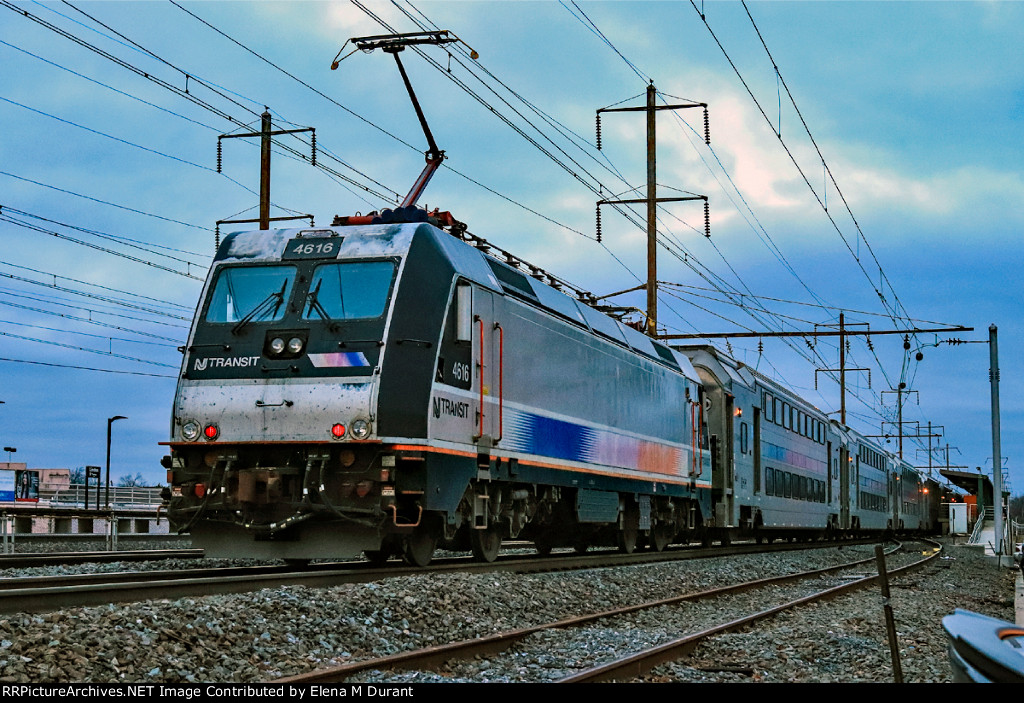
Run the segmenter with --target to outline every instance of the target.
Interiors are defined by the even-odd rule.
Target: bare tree
[[[144,480],[141,472],[138,472],[133,475],[129,474],[123,475],[117,479],[117,487],[140,487],[144,485]]]
[[[1024,495],[1018,495],[1010,498],[1009,502],[1008,511],[1009,516],[1019,522],[1024,522]]]

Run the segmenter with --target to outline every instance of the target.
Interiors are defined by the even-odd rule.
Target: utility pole
[[[932,429],[932,425],[930,421],[928,423],[928,439],[929,443],[928,450],[929,461],[928,472],[929,477],[933,476],[932,475]],[[940,429],[944,430],[944,426],[937,426],[936,429]],[[940,434],[934,436],[942,436]]]
[[[648,271],[646,295],[647,301],[647,324],[648,334],[652,336],[657,335],[657,206],[656,183],[656,118],[655,105],[656,91],[652,80],[646,89],[647,141],[647,264]]]
[[[927,430],[927,434],[909,435],[907,437],[928,438],[928,446],[927,450],[923,449],[916,450],[916,457],[922,451],[926,451],[928,456],[929,463],[927,467],[921,466],[916,466],[913,468],[927,468],[929,477],[932,477],[933,469],[934,450],[932,446],[932,439],[943,436],[941,432],[933,433],[933,430],[944,430],[944,426],[936,426],[928,421]]]
[[[672,110],[699,107],[704,108],[705,132],[705,143],[710,143],[709,129],[706,103],[696,103],[656,106],[657,90],[651,80],[646,90],[646,106],[627,108],[603,108],[597,111],[597,147],[601,149],[600,117],[602,112],[631,112],[642,111],[646,112],[647,155],[647,177],[646,198],[636,199],[601,200],[597,202],[597,241],[601,242],[600,206],[608,204],[614,205],[646,203],[647,212],[647,268],[646,299],[647,335],[657,337],[657,205],[661,202],[673,202],[703,200],[705,211],[705,236],[710,237],[709,208],[707,195],[667,198],[657,198],[656,167],[656,113],[660,110]]]
[[[868,388],[871,384],[870,369],[864,368],[847,369],[846,364],[846,336],[853,332],[846,327],[844,313],[840,312],[838,326],[839,346],[839,369],[815,369],[815,386],[817,390],[817,374],[821,372],[840,372],[840,417],[842,426],[847,426],[846,415],[846,371],[860,371],[868,373]]]
[[[316,145],[315,128],[310,127],[290,130],[272,130],[272,117],[267,107],[261,117],[261,131],[236,134],[223,134],[218,137],[217,160],[217,172],[221,173],[222,159],[222,151],[221,140],[231,138],[248,138],[259,137],[261,141],[260,186],[259,220],[250,219],[246,220],[224,220],[218,221],[218,225],[226,223],[246,223],[259,222],[260,230],[267,230],[271,221],[302,219],[308,218],[312,219],[312,215],[270,218],[271,147],[273,136],[306,132],[312,132],[312,141],[311,164],[316,167]]]
[[[844,427],[847,426],[846,417],[846,413],[845,390],[846,386],[845,379],[845,356],[846,342],[844,326],[844,313],[840,312],[839,319],[839,347],[840,369],[841,408],[841,423]]]
[[[904,436],[903,429],[903,396],[913,393],[918,394],[917,390],[906,390],[906,383],[901,382],[896,389],[881,392],[883,397],[887,393],[897,393],[898,415],[898,432],[899,436],[898,447],[898,452],[900,459],[903,459],[903,440]],[[920,435],[918,430],[918,437]]]

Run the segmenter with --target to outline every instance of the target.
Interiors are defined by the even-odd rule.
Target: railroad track
[[[755,590],[769,593],[774,606],[730,618],[726,622],[678,637],[670,637],[624,656],[614,657],[597,665],[568,662],[564,668],[577,670],[573,674],[555,680],[564,683],[631,680],[644,675],[660,664],[686,656],[703,641],[724,633],[744,628],[784,611],[817,601],[835,597],[877,583],[877,574],[873,573],[874,557],[831,567],[741,583],[677,596],[652,602],[585,615],[483,637],[358,662],[275,680],[274,683],[340,683],[364,673],[375,681],[387,681],[387,672],[401,671],[412,672],[445,670],[454,661],[509,655],[532,638],[544,638],[561,631],[585,640],[593,639],[583,628],[616,628],[616,621],[686,603],[714,603],[728,612],[736,612],[726,602],[738,594]],[[941,554],[940,544],[928,542],[935,546],[924,557],[888,571],[891,577],[922,566]],[[840,579],[845,583],[821,588],[814,580],[851,569],[871,572]],[[408,683],[416,678],[407,676],[396,680]],[[890,555],[900,550],[898,546],[889,551]],[[634,626],[627,622],[622,626],[628,629]]]
[[[178,558],[185,559],[199,559],[203,557],[203,549],[183,549],[137,550],[109,551],[85,551],[63,552],[31,552],[7,554],[0,554],[0,569],[14,569],[26,567],[92,563],[130,562]]]
[[[642,552],[626,555],[615,550],[593,551],[583,555],[572,553],[556,553],[544,557],[503,554],[494,563],[478,563],[466,557],[437,558],[428,568],[408,567],[395,560],[381,568],[362,562],[315,563],[302,568],[280,565],[160,570],[33,577],[0,578],[0,613],[31,612],[50,612],[64,608],[130,602],[158,598],[163,599],[246,592],[289,585],[320,588],[403,576],[437,574],[452,572],[476,572],[514,571],[518,573],[533,573],[621,566],[677,560],[717,557],[757,552],[823,548],[831,545],[818,541],[796,544],[781,543],[772,545],[739,544],[728,547],[705,548],[685,547],[658,552]],[[837,544],[850,545],[863,542],[845,541]]]

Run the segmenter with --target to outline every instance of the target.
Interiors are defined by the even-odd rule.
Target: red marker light
[[[346,431],[344,424],[338,423],[331,427],[331,432],[334,437],[340,439],[345,435]]]
[[[195,486],[195,493],[196,497],[201,498],[205,495],[206,491],[206,486],[202,483],[197,483]]]
[[[216,439],[219,435],[219,428],[214,424],[210,424],[205,427],[204,432],[205,435],[208,440],[212,440]]]

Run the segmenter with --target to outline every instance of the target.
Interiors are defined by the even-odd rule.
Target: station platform
[[[1015,581],[1015,595],[1014,599],[1015,607],[1015,617],[1014,622],[1019,626],[1024,626],[1024,574],[1018,568]]]
[[[1013,555],[1004,555],[1000,557],[994,550],[995,538],[995,531],[991,521],[986,520],[975,541],[964,546],[983,550],[986,560],[994,565],[1000,563],[1007,568],[1014,568],[1016,573],[1014,591],[1015,616],[1014,621],[1017,625],[1024,626],[1024,574],[1016,566]]]

